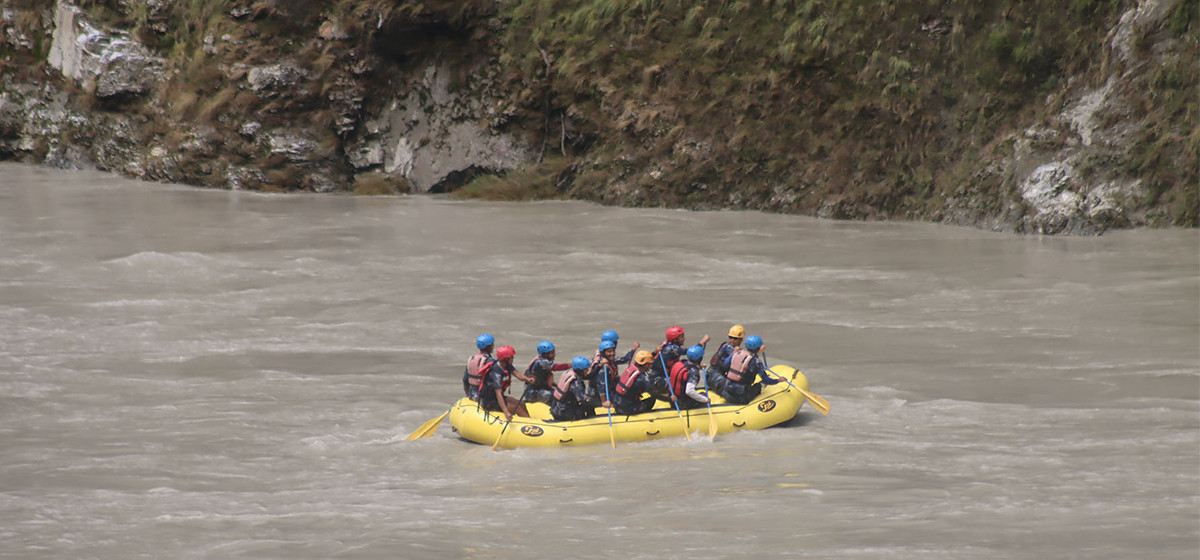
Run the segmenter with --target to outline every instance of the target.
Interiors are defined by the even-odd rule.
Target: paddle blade
[[[494,451],[497,451],[500,443],[507,428],[511,421],[510,421],[505,424],[496,440],[491,449]]]
[[[824,415],[828,415],[830,412],[830,404],[823,398],[815,394],[805,390],[800,389],[800,391],[805,397],[811,405]]]
[[[717,423],[712,413],[711,408],[709,408],[709,432],[710,438],[714,438],[717,433]]]
[[[440,424],[448,415],[451,410],[447,410],[446,412],[437,417],[430,420],[423,424],[405,439],[411,440],[431,437],[440,425]]]

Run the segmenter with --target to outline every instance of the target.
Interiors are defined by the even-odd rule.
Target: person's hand
[[[513,416],[511,412],[505,412],[506,422],[511,422]]]
[[[640,346],[640,342],[635,341],[632,346],[631,349],[635,351],[639,349],[641,345]]]
[[[602,404],[603,407],[608,408],[612,408],[611,403],[612,402],[605,400]]]

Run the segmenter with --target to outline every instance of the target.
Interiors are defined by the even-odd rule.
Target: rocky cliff
[[[916,219],[1022,232],[1093,233],[1116,227],[1197,224],[1200,138],[1197,121],[1199,49],[1196,0],[969,3],[965,6],[808,0],[751,2],[505,1],[119,0],[8,0],[0,12],[0,158],[64,167],[99,168],[142,179],[235,189],[394,192],[452,192],[511,197],[548,196],[585,198],[611,204],[760,209],[844,219]]]

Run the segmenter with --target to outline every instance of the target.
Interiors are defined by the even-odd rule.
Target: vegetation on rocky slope
[[[1106,36],[1130,2],[1082,0],[979,3],[878,2],[847,0],[794,0],[721,2],[561,0],[507,3],[509,21],[502,60],[547,97],[549,134],[559,134],[558,120],[574,153],[585,156],[570,193],[606,201],[705,207],[734,205],[844,217],[907,217],[941,219],[957,199],[993,201],[997,206],[1015,198],[1009,176],[985,172],[1031,121],[1066,128],[1049,120],[1064,107],[1067,92],[1099,85],[1068,82],[1103,75],[1096,66],[1115,63],[1105,52]],[[1188,48],[1188,55],[1152,72],[1148,83],[1129,82],[1116,87],[1146,89],[1133,113],[1107,115],[1135,125],[1135,151],[1100,152],[1090,170],[1094,178],[1139,177],[1149,186],[1145,206],[1160,205],[1173,223],[1195,225],[1200,142],[1197,126],[1197,48]],[[1137,45],[1150,45],[1167,36],[1197,46],[1196,2],[1178,4],[1163,28],[1135,29]],[[974,212],[997,214],[1005,209],[984,207]]]
[[[165,146],[180,153],[168,170],[145,169],[145,178],[228,186],[231,166],[256,170],[236,179],[241,188],[404,192],[408,184],[384,173],[357,173],[347,162],[347,144],[386,100],[376,93],[396,90],[431,61],[492,66],[502,78],[494,86],[517,107],[502,126],[521,135],[541,156],[527,168],[501,175],[481,174],[457,193],[506,199],[568,195],[615,204],[753,208],[844,218],[896,218],[984,224],[989,220],[1018,224],[1026,211],[1013,169],[1072,150],[1080,173],[1088,183],[1137,183],[1138,199],[1124,202],[1147,223],[1197,226],[1200,197],[1200,129],[1197,125],[1200,28],[1197,0],[1179,0],[1156,25],[1128,25],[1130,53],[1116,52],[1114,31],[1135,0],[1008,1],[991,3],[841,0],[503,0],[334,0],[158,0],[77,0],[96,20],[127,30],[168,58],[168,71],[151,96],[91,99],[94,110],[135,115],[137,144]],[[32,45],[16,48],[0,40],[0,70],[6,80],[42,80],[52,8],[34,0],[11,0]],[[1095,113],[1097,138],[1081,150],[1075,123],[1063,117],[1081,92],[1107,88],[1134,102],[1105,105]],[[294,127],[305,140],[303,153],[273,145],[245,128],[250,119],[256,127]],[[286,88],[248,87],[253,69],[284,62],[296,70]],[[1127,214],[1098,228],[1127,226]],[[74,103],[88,103],[86,95],[71,95]]]

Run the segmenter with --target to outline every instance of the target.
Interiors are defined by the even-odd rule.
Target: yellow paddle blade
[[[714,438],[718,431],[716,419],[713,415],[710,407],[708,411],[709,419],[709,432],[710,438]]]
[[[500,443],[507,428],[512,421],[508,421],[502,429],[491,449],[494,451],[497,451]]]
[[[447,410],[446,412],[437,417],[430,420],[423,424],[405,439],[412,440],[422,438],[427,438],[432,436],[441,423],[448,415],[451,410]]]
[[[828,415],[830,412],[830,404],[823,398],[815,394],[805,390],[797,388],[805,397],[811,405],[824,415]]]

